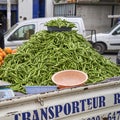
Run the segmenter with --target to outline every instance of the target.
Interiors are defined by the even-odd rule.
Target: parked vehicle
[[[16,96],[10,99],[0,101],[0,120],[112,120],[114,117],[114,120],[119,120],[120,118],[120,78],[113,78],[106,81],[106,82],[90,85],[73,88],[72,89],[70,88],[58,90],[53,91],[39,94],[31,94],[19,96]]]
[[[22,21],[24,22],[19,22],[12,27],[5,33],[4,37],[5,43],[5,47],[10,47],[14,49],[15,48],[21,45],[29,39],[31,35],[42,30],[47,30],[47,27],[45,25],[46,22],[50,20],[59,18],[64,19],[71,22],[75,23],[76,26],[77,27],[72,29],[79,31],[77,32],[81,34],[84,36],[85,36],[85,28],[84,23],[82,18],[76,17],[70,17],[72,18],[68,17],[69,18],[65,17],[52,17],[50,18],[40,18],[28,20]]]
[[[102,54],[107,51],[118,51],[120,48],[120,23],[117,24],[111,28],[108,32],[104,33],[102,33],[92,34],[86,37],[87,39],[93,46],[96,50],[97,51],[101,54]]]

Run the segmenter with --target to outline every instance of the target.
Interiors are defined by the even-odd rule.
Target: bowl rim
[[[88,76],[87,73],[84,72],[79,70],[63,70],[59,71],[52,75],[52,80],[56,85],[61,86],[65,86],[67,85],[62,84],[57,84],[57,83],[54,79],[55,76],[60,73],[72,71],[83,73],[85,75],[86,79],[79,84],[72,85],[68,85],[67,86],[72,87],[72,86],[76,86],[80,85],[84,83],[88,80]]]

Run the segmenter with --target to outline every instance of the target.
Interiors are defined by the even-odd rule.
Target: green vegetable
[[[45,25],[46,26],[52,26],[61,28],[62,27],[70,27],[71,28],[76,27],[74,23],[67,21],[64,19],[63,20],[60,18],[57,19],[48,21]]]
[[[89,78],[86,84],[91,83],[96,83],[115,76],[119,76],[120,74],[120,67],[113,63],[109,60],[105,58],[95,51],[91,46],[83,37],[83,36],[72,30],[72,31],[68,32],[64,31],[65,32],[54,32],[42,31],[35,34],[30,38],[29,42],[27,42],[19,48],[18,49],[16,54],[11,54],[6,57],[4,61],[4,63],[0,69],[0,79],[12,83],[12,89],[16,91],[25,92],[24,90],[24,86],[27,85],[54,85],[54,84],[51,79],[52,75],[56,72],[63,70],[72,69],[79,70],[83,71],[87,73]]]

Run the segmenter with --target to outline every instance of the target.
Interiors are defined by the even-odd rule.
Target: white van
[[[107,52],[110,51],[116,51],[120,50],[120,23],[119,23],[115,25],[110,29],[110,30],[104,33],[98,33],[92,34],[86,37],[87,38],[89,42],[91,42],[93,46],[96,50],[97,51],[101,54],[102,54],[107,51]]]
[[[11,47],[13,49],[21,45],[28,40],[29,40],[30,36],[33,34],[42,30],[47,30],[47,28],[44,24],[49,21],[53,19],[57,19],[59,18],[64,19],[71,22],[75,23],[76,27],[77,28],[72,28],[78,31],[78,33],[83,34],[81,35],[85,36],[85,27],[83,21],[83,19],[82,18],[74,17],[52,17],[50,18],[40,18],[28,20],[22,21],[24,22],[19,22],[17,23],[13,26],[5,33],[4,37],[5,43],[5,47]]]

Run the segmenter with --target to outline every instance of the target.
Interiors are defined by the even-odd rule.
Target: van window
[[[3,34],[6,36],[7,36],[19,25],[17,23],[14,25]]]
[[[8,40],[11,41],[15,41],[24,40],[28,40],[29,39],[31,35],[35,33],[35,25],[31,24],[32,25],[26,25],[19,28],[12,34]]]
[[[116,29],[113,33],[113,35],[120,35],[120,27]]]

